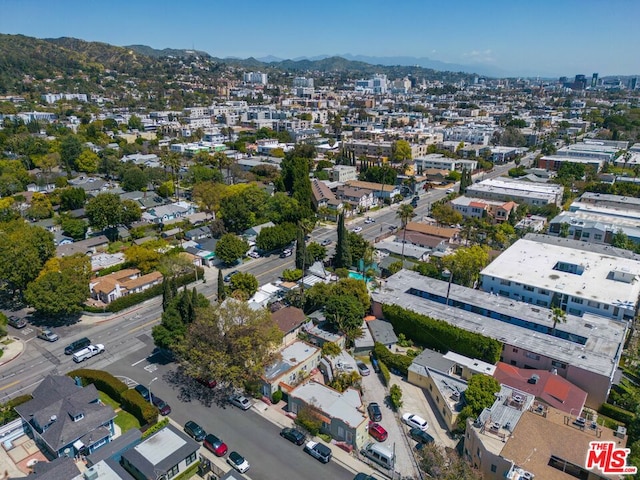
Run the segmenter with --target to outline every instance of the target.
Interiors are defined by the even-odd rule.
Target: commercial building
[[[335,182],[339,182],[344,183],[357,180],[358,176],[356,166],[339,165],[335,165],[331,171],[331,180]]]
[[[513,201],[518,204],[523,203],[532,206],[542,206],[550,204],[561,205],[564,191],[561,185],[526,182],[500,177],[502,178],[489,179],[470,185],[465,192],[467,196],[490,200],[509,201]]]
[[[414,157],[414,161],[417,171],[424,171],[428,169],[432,169],[452,171],[461,171],[465,168],[470,171],[475,171],[477,168],[478,162],[474,160],[459,159],[446,157],[442,154],[430,154],[420,157]]]
[[[606,401],[622,351],[627,328],[626,323],[587,313],[580,317],[568,313],[566,323],[554,325],[551,309],[531,305],[477,290],[422,276],[412,271],[402,270],[387,279],[383,287],[372,293],[373,316],[384,318],[382,305],[396,305],[415,312],[500,341],[503,347],[500,360],[514,366],[530,369],[549,370],[556,369],[558,374],[588,393],[587,405],[597,408]]]
[[[569,314],[580,316],[589,313],[620,321],[631,321],[637,312],[638,300],[640,293],[640,257],[626,250],[564,238],[559,238],[537,234],[529,234],[516,242],[480,272],[480,287],[486,292],[547,308],[557,305]]]
[[[637,212],[632,212],[637,215],[632,218],[622,218],[609,216],[606,212],[584,211],[578,211],[576,212],[562,212],[549,222],[549,227],[548,234],[554,236],[565,235],[576,240],[580,240],[593,243],[606,244],[611,244],[616,233],[621,232],[626,235],[628,239],[636,243],[640,243],[640,227],[638,227],[638,221]]]

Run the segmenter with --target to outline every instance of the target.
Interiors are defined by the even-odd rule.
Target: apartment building
[[[331,180],[335,182],[345,183],[351,181],[355,181],[358,177],[357,170],[355,166],[340,165],[335,165],[331,171]]]
[[[461,213],[466,218],[488,218],[494,223],[502,223],[508,220],[511,214],[514,213],[518,206],[515,202],[511,201],[507,202],[479,199],[462,196],[454,199],[450,202],[451,206],[457,211]]]
[[[516,180],[504,177],[489,179],[470,185],[466,191],[466,196],[490,200],[509,201],[513,201],[518,204],[522,203],[533,206],[543,206],[549,204],[561,205],[564,191],[562,185],[536,183]]]
[[[636,315],[640,290],[640,257],[626,250],[570,239],[537,234],[527,234],[524,238],[517,241],[480,272],[480,283],[483,291],[547,308],[555,304],[571,315],[582,316],[589,313],[620,321],[631,321]]]
[[[635,218],[621,218],[608,215],[606,212],[582,211],[575,212],[562,212],[549,222],[549,227],[548,234],[554,236],[565,235],[569,238],[594,243],[607,244],[611,244],[615,234],[621,232],[627,236],[630,240],[636,243],[640,243],[640,229],[638,226],[638,212],[635,212]]]
[[[427,155],[418,157],[414,157],[414,162],[418,171],[423,171],[428,169],[432,169],[452,171],[461,171],[465,168],[472,172],[478,169],[478,162],[474,160],[450,158],[446,157],[442,154],[429,154]]]
[[[393,153],[393,141],[377,141],[355,140],[342,141],[342,147],[346,152],[354,154],[356,158],[363,157],[382,160],[390,158]],[[410,142],[412,158],[416,158],[427,154],[428,144],[419,144]]]

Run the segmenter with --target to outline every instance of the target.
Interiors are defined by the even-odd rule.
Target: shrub
[[[349,270],[345,268],[337,268],[334,273],[337,276],[340,278],[348,278],[349,276]]]
[[[126,268],[130,268],[131,264],[127,262],[124,262],[119,264],[108,267],[98,271],[96,276],[100,277],[119,271]]]
[[[402,390],[397,384],[393,384],[390,389],[390,401],[393,409],[397,411],[403,405],[402,396]]]
[[[119,403],[121,403],[121,397],[124,392],[128,390],[127,385],[109,373],[104,371],[88,369],[79,369],[69,372],[67,375],[73,378],[78,377],[81,379],[83,386],[94,384],[97,389],[103,392]]]
[[[380,369],[380,373],[382,374],[383,382],[385,386],[389,386],[390,381],[391,377],[390,376],[390,372],[388,368],[384,362],[380,360],[378,360],[379,365]]]
[[[479,334],[467,331],[443,321],[434,319],[414,312],[395,305],[383,305],[382,309],[384,317],[391,322],[396,332],[404,334],[420,345],[440,351],[452,351],[471,358],[476,358],[494,364],[499,360],[502,348],[502,344],[496,340]]]
[[[388,368],[398,370],[403,375],[407,375],[409,366],[410,366],[413,360],[411,357],[404,355],[392,353],[389,349],[382,344],[376,343],[374,347],[374,354],[376,358],[386,364]]]
[[[634,417],[634,413],[614,405],[607,403],[603,403],[598,412],[617,421],[621,422],[628,425],[633,421]]]
[[[322,426],[322,422],[321,418],[317,414],[316,410],[309,406],[305,405],[299,409],[295,421],[295,423],[305,429],[311,436],[315,436],[319,433]]]
[[[324,433],[318,433],[317,436],[325,442],[327,443],[331,443],[332,438],[331,435]]]
[[[153,424],[157,422],[158,416],[158,409],[147,401],[135,390],[128,390],[121,395],[121,404],[123,409],[135,416],[142,425]]]
[[[301,279],[303,275],[303,271],[300,269],[285,269],[282,273],[282,277],[284,281],[291,282],[295,282]]]
[[[141,437],[143,440],[147,438],[166,427],[169,423],[169,418],[165,418],[151,426],[144,431]]]
[[[322,346],[322,355],[332,357],[336,356],[340,354],[342,350],[340,346],[337,344],[333,342],[325,342]]]
[[[273,404],[277,404],[278,403],[282,400],[283,394],[281,390],[276,390],[273,394],[271,399]]]

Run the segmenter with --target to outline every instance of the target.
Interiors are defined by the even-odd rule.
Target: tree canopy
[[[249,249],[249,244],[244,240],[236,235],[229,233],[222,236],[216,245],[215,253],[217,257],[225,263],[230,264],[243,257]]]

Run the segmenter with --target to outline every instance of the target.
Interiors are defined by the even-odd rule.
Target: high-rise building
[[[598,73],[593,73],[592,75],[591,84],[591,88],[593,88],[597,87],[598,83]]]
[[[244,82],[248,83],[252,83],[265,85],[268,83],[268,79],[267,74],[259,72],[247,72],[249,73],[244,73],[243,78]]]
[[[628,83],[628,88],[631,90],[635,90],[637,86],[637,77],[634,77],[630,79]]]
[[[585,75],[579,74],[575,76],[573,88],[575,90],[583,90],[586,88],[586,84],[587,84]]]

